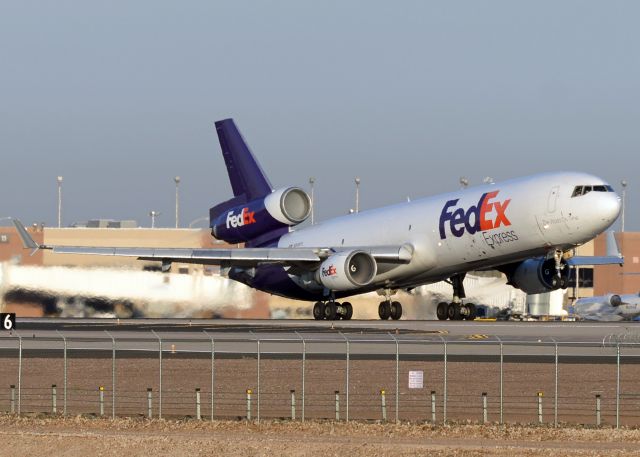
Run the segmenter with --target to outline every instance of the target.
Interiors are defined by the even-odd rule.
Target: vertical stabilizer
[[[227,119],[215,122],[216,129],[232,188],[234,197],[244,196],[248,201],[268,195],[272,192],[271,184],[247,145],[232,119]]]

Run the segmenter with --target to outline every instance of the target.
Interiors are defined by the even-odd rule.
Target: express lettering
[[[442,210],[439,222],[439,230],[441,239],[446,239],[446,223],[448,223],[451,234],[456,237],[461,237],[466,232],[470,234],[474,234],[479,231],[485,231],[495,229],[501,226],[510,226],[511,224],[505,213],[511,199],[500,201],[492,201],[497,197],[499,190],[482,194],[478,203],[479,204],[469,207],[466,211],[462,208],[456,208],[459,199],[455,199],[447,201]],[[493,212],[493,219],[489,216]]]
[[[232,227],[236,228],[252,224],[256,222],[255,217],[255,212],[250,212],[246,206],[239,214],[235,215],[233,211],[229,211],[226,218],[226,228],[228,229]]]

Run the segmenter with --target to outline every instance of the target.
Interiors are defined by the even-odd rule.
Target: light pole
[[[624,178],[621,182],[622,190],[622,198],[621,219],[621,232],[625,232],[625,217],[626,195],[626,188],[628,184],[628,183]]]
[[[311,189],[311,197],[310,195],[311,202],[311,225],[314,225],[314,208],[315,204],[314,195],[314,186],[315,180],[314,176],[309,178],[309,182]]]
[[[179,184],[181,179],[179,175],[174,177],[175,187],[175,228],[179,228]]]
[[[358,213],[359,213],[359,186],[361,181],[359,177],[357,177],[355,178],[356,190],[356,199],[355,212]]]
[[[62,197],[62,185],[63,179],[62,175],[57,177],[58,199],[58,228],[62,227],[61,226],[61,219]]]
[[[153,210],[149,212],[149,216],[151,217],[151,228],[154,229],[155,227],[155,223],[156,217],[157,217],[162,213],[154,210]]]

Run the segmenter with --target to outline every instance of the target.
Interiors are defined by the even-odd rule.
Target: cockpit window
[[[581,196],[593,191],[596,192],[615,192],[611,185],[596,185],[594,186],[576,186],[572,194],[572,198],[575,197]]]

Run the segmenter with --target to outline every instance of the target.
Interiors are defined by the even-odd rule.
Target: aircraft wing
[[[113,256],[134,257],[140,260],[161,261],[165,267],[173,262],[217,265],[221,264],[236,265],[253,265],[269,263],[277,263],[287,265],[306,266],[310,269],[315,267],[322,261],[338,250],[330,248],[247,248],[225,249],[185,248],[113,247],[69,246],[58,246],[40,245],[36,243],[19,220],[12,219],[25,248],[31,249],[35,252],[39,249],[47,249],[59,254]],[[338,249],[356,249],[368,252],[379,262],[386,263],[408,263],[411,259],[414,250],[409,246],[384,246],[349,248]]]

